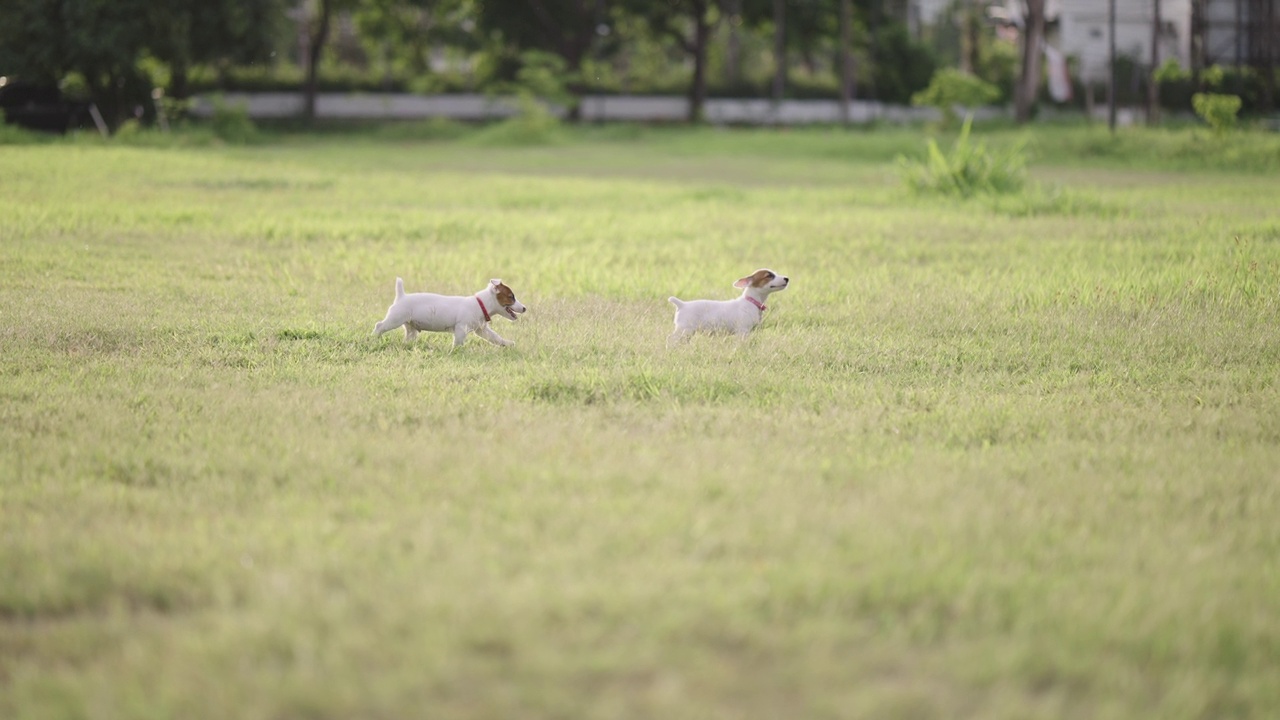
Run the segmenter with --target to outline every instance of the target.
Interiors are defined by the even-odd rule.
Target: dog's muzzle
[[[527,309],[521,305],[509,305],[507,306],[503,306],[503,309],[508,316],[513,321],[519,320],[517,313],[524,313]]]

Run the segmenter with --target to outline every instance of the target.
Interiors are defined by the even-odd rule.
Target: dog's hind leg
[[[399,322],[395,322],[389,314],[388,317],[381,321],[375,324],[372,334],[374,336],[379,336],[398,327],[403,324],[403,321]]]
[[[404,308],[396,304],[392,304],[387,311],[384,319],[375,324],[372,335],[379,336],[400,327],[410,321],[411,317],[411,313]]]

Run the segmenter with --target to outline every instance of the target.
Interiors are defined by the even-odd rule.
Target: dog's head
[[[490,281],[492,290],[499,304],[502,306],[504,313],[510,320],[515,321],[518,319],[518,313],[524,313],[527,308],[517,300],[513,291],[499,279],[493,279]]]
[[[778,274],[768,269],[760,269],[748,276],[737,280],[734,284],[735,288],[743,289],[748,287],[762,290],[767,293],[785,289],[789,284],[789,278]]]

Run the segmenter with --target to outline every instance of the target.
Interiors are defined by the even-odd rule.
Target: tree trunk
[[[741,79],[741,41],[739,29],[742,13],[742,0],[728,0],[728,33],[726,55],[725,82],[731,88],[736,89]]]
[[[1109,40],[1108,61],[1108,128],[1114,134],[1116,127],[1117,115],[1116,100],[1116,38],[1115,34],[1116,26],[1116,0],[1108,0],[1108,36]]]
[[[1203,4],[1204,0],[1191,0],[1190,61],[1193,87],[1200,88],[1201,75],[1205,62],[1205,46],[1206,22]]]
[[[787,74],[785,0],[773,0],[774,43],[775,74],[773,79],[772,98],[775,103],[781,103],[785,92]]]
[[[307,53],[307,70],[304,88],[304,117],[309,122],[315,121],[316,114],[317,76],[319,62],[323,48],[327,40],[330,26],[331,0],[318,0],[320,8],[320,16],[309,38]]]
[[[881,16],[883,12],[883,0],[879,2],[868,4],[867,9],[867,18],[869,41],[868,51],[869,55],[868,82],[869,88],[866,92],[866,96],[870,99],[875,99],[879,97],[879,91],[877,86],[876,75],[881,58],[880,57],[879,36],[880,32]]]
[[[1265,28],[1261,34],[1265,44],[1265,57],[1261,58],[1263,64],[1263,82],[1261,103],[1263,111],[1268,114],[1272,113],[1276,106],[1276,66],[1279,54],[1276,45],[1278,39],[1275,0],[1268,0],[1266,5]]]
[[[690,93],[689,111],[688,120],[692,123],[700,122],[703,116],[706,94],[706,79],[707,49],[710,32],[710,28],[707,18],[707,4],[701,0],[693,5],[695,9],[693,50],[694,60],[694,70]]]
[[[1150,71],[1148,79],[1147,120],[1149,125],[1157,125],[1159,121],[1159,91],[1157,79],[1157,72],[1159,65],[1159,46],[1161,34],[1160,30],[1161,20],[1161,9],[1160,0],[1153,0],[1153,21],[1152,25]]]
[[[582,104],[581,99],[585,93],[585,86],[581,74],[581,70],[589,48],[590,37],[589,30],[583,29],[582,34],[562,48],[561,56],[565,61],[565,70],[568,75],[575,79],[565,84],[565,88],[569,95],[569,106],[565,108],[567,121],[575,124],[581,122],[582,110]]]
[[[186,64],[181,62],[175,62],[171,64],[170,81],[167,93],[171,98],[185,100],[190,95],[188,70]]]
[[[840,89],[841,119],[842,123],[847,124],[851,121],[850,112],[850,104],[853,98],[853,74],[851,48],[852,22],[852,0],[839,0],[839,51],[838,56]]]
[[[1024,0],[1025,11],[1022,44],[1022,67],[1015,95],[1015,118],[1017,123],[1024,124],[1029,121],[1035,104],[1040,82],[1041,66],[1041,44],[1043,40],[1045,20],[1045,0]]]
[[[966,0],[961,12],[960,69],[971,74],[976,73],[977,65],[979,38],[979,20],[973,0]]]

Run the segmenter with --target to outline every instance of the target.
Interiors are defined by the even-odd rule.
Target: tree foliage
[[[179,70],[199,62],[243,63],[263,59],[271,52],[283,10],[283,0],[80,0],[71,3],[58,0],[6,0],[6,21],[0,24],[0,71],[43,83],[58,83],[71,73],[80,76],[92,101],[112,128],[127,118],[149,109],[153,79],[140,66],[145,57],[156,58]]]
[[[1200,117],[1219,135],[1225,134],[1236,126],[1237,116],[1242,105],[1241,98],[1235,95],[1212,93],[1196,93],[1192,99],[1193,110]]]
[[[714,64],[724,61],[718,46],[727,37],[763,52],[773,44],[779,95],[841,90],[842,96],[905,102],[928,83],[936,64],[930,52],[906,31],[906,0],[467,0],[33,0],[5,0],[4,22],[0,22],[0,73],[51,83],[75,79],[114,127],[141,108],[150,108],[151,86],[165,83],[170,96],[186,97],[189,72],[193,83],[227,84],[232,77],[264,73],[269,57],[283,79],[298,73],[303,93],[305,107],[314,109],[322,68],[335,66],[324,58],[341,32],[344,47],[357,49],[338,62],[363,62],[366,74],[382,69],[381,85],[429,89],[446,83],[491,89],[515,82],[531,53],[548,53],[562,60],[559,82],[572,96],[585,92],[585,81],[608,87],[670,88],[675,83],[687,83],[691,119],[701,116]],[[786,69],[793,63],[806,84],[787,89]],[[736,88],[760,87],[731,68],[729,73]],[[435,74],[440,58],[448,57],[456,75]],[[736,48],[727,62],[736,66],[742,56]]]
[[[583,59],[598,36],[597,28],[606,21],[603,4],[592,0],[522,0],[516,1],[484,0],[478,4],[477,18],[481,27],[498,34],[506,47],[517,54],[522,51],[537,50],[554,53],[564,60],[566,69],[572,72],[579,68]]]
[[[950,127],[957,118],[955,106],[974,108],[994,101],[1000,96],[999,89],[970,73],[952,68],[944,68],[936,72],[927,88],[914,94],[912,98],[912,105],[934,107],[940,110],[944,127]]]
[[[708,46],[713,28],[720,18],[719,7],[713,0],[668,0],[664,2],[651,2],[647,0],[621,0],[621,7],[645,23],[654,34],[671,40],[692,60],[693,66],[689,89],[689,121],[701,120],[707,92],[707,78],[706,73]]]

